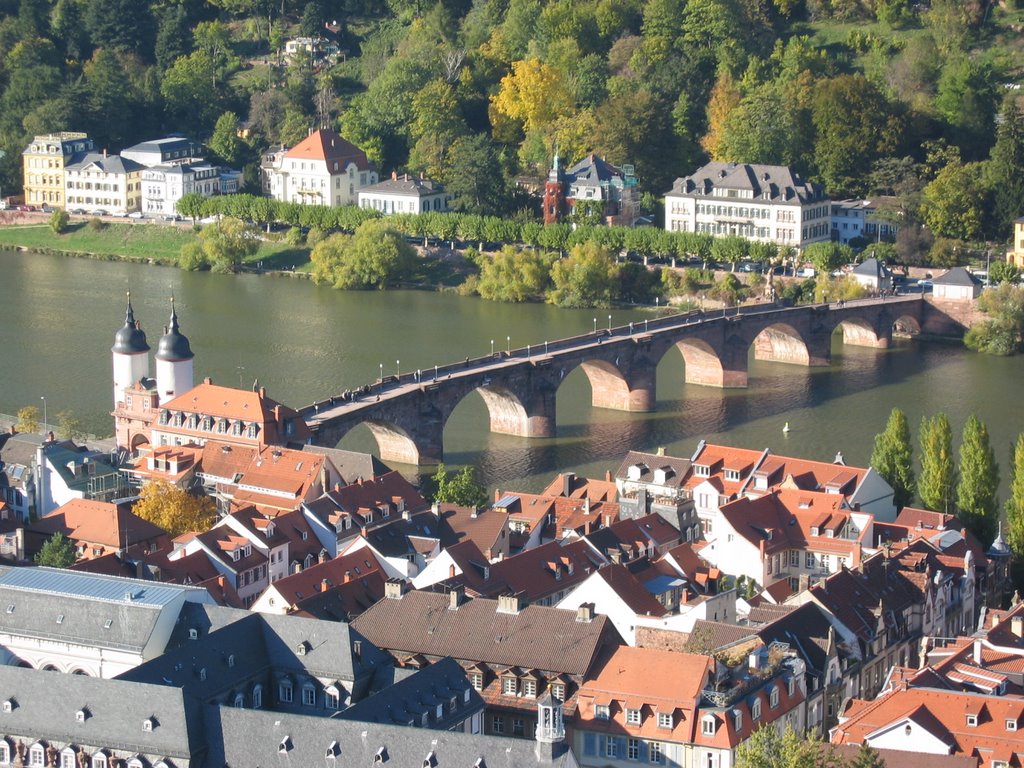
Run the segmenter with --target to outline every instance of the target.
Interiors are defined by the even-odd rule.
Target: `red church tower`
[[[543,203],[543,220],[545,224],[554,223],[560,220],[566,209],[565,186],[559,166],[559,158],[556,152],[548,179],[545,184]]]

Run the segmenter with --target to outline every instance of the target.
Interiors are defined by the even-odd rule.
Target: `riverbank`
[[[176,226],[145,222],[103,223],[99,229],[84,221],[73,221],[64,234],[56,234],[47,223],[18,224],[0,227],[0,248],[6,248],[71,257],[177,266],[182,246],[196,240],[196,231],[190,226]],[[264,271],[289,271],[304,272],[309,263],[309,249],[284,243],[262,240],[260,249],[245,262],[247,267],[254,268],[259,264]]]

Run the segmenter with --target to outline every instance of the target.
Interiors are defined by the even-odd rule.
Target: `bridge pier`
[[[845,345],[866,347],[880,349],[887,349],[891,346],[892,330],[889,326],[884,333],[861,325],[847,322],[842,324],[843,344]]]
[[[555,433],[555,392],[545,388],[539,388],[532,393],[525,405],[509,390],[481,386],[478,390],[488,409],[491,432],[521,437],[552,437]]]
[[[601,367],[588,363],[583,366],[591,385],[593,407],[630,412],[648,412],[654,410],[656,402],[656,367],[649,367],[636,371],[632,377],[624,377],[618,370],[608,371]]]
[[[826,366],[831,364],[831,334],[813,334],[809,340],[801,339],[798,335],[776,327],[770,327],[763,330],[754,341],[754,356],[756,360],[786,363],[808,366]]]
[[[430,434],[424,429],[418,429],[415,434],[409,435],[389,424],[377,422],[366,422],[367,426],[376,440],[381,460],[414,465],[427,465],[438,464],[443,461],[443,443],[441,434]]]

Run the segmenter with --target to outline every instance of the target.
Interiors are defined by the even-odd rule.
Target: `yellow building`
[[[141,210],[142,189],[141,172],[145,167],[141,164],[117,155],[108,155],[104,153],[89,153],[76,162],[68,165],[65,172],[66,197],[68,209],[87,213],[122,215]]]
[[[46,206],[59,209],[65,208],[65,167],[86,153],[94,149],[94,145],[84,132],[63,132],[55,134],[36,136],[23,152],[24,202],[28,205],[39,207]]]
[[[1008,254],[1008,260],[1013,264],[1019,268],[1024,268],[1024,216],[1015,220],[1014,227],[1013,248]]]

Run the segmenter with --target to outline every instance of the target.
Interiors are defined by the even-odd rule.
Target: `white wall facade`
[[[270,193],[275,199],[292,203],[335,206],[356,204],[358,200],[358,190],[362,187],[377,183],[377,172],[370,170],[360,170],[352,161],[343,167],[336,161],[321,161],[293,159],[286,156],[281,159],[279,167],[270,171]]]
[[[666,230],[674,232],[696,232],[719,236],[735,235],[754,240],[801,248],[814,242],[827,241],[831,236],[831,208],[828,200],[819,200],[802,206],[796,198],[790,202],[775,202],[756,199],[747,190],[733,190],[715,189],[711,196],[669,193],[665,199]],[[725,197],[726,192],[747,193],[750,197]]]

